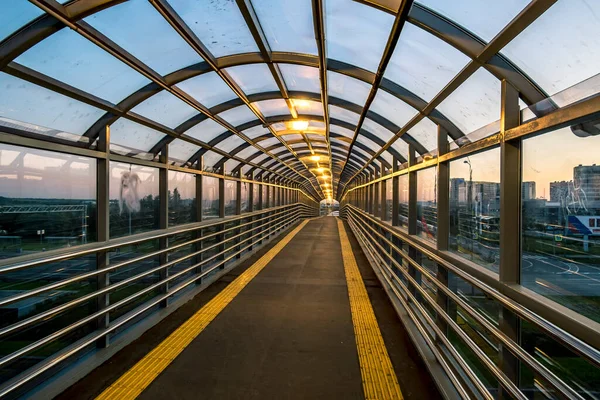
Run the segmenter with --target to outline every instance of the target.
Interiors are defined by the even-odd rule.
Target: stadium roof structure
[[[16,0],[0,2],[0,126],[21,136],[40,138],[56,144],[94,150],[109,125],[111,153],[147,161],[166,156],[170,165],[293,181],[317,198],[340,198],[350,182],[364,173],[375,176],[415,159],[435,158],[440,146],[458,149],[499,133],[503,81],[518,91],[523,119],[537,117],[586,97],[587,92],[561,97],[560,92],[597,76],[599,61],[600,3],[583,0],[505,0],[501,1],[377,0],[130,0]]]

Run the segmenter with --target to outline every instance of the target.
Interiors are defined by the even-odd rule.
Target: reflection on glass
[[[385,215],[384,217],[385,221],[391,221],[392,219],[392,215],[393,193],[393,179],[389,179],[385,181],[386,199],[385,211]]]
[[[398,209],[399,215],[399,226],[407,230],[408,224],[408,219],[409,197],[409,185],[408,181],[409,175],[405,174],[399,176],[399,189],[398,187],[399,195],[399,205]]]
[[[241,212],[244,213],[244,212],[248,212],[249,208],[249,183],[245,182],[242,182],[241,187],[241,197],[240,202],[241,200]]]
[[[67,247],[96,241],[96,160],[84,157],[8,145],[0,144],[0,259],[63,247]]]
[[[109,226],[111,238],[124,236],[147,231],[159,228],[159,214],[160,206],[158,169],[156,168],[116,162],[110,162],[109,192],[110,208]]]
[[[169,200],[168,204],[169,212],[168,225],[173,226],[187,223],[196,222],[196,176],[193,174],[175,171],[168,171],[168,180]]]
[[[259,198],[260,184],[253,184],[253,210],[255,211],[259,209],[260,209],[260,200]]]
[[[202,175],[202,219],[204,220],[211,219],[219,217],[219,182],[218,178]]]
[[[237,181],[232,181],[226,180],[225,183],[225,216],[229,216],[237,214],[236,213],[237,197]]]
[[[600,165],[597,165],[600,136],[581,137],[583,130],[576,136],[570,128],[564,128],[523,141],[522,238],[522,266],[521,281],[523,285],[592,319],[600,321],[600,212]]]
[[[430,240],[436,240],[437,230],[437,167],[433,167],[417,171],[417,212],[416,233],[420,236]]]
[[[268,195],[267,193],[269,186],[263,184],[262,187],[262,208],[264,209],[270,207],[270,205],[268,199]]]
[[[450,190],[449,194],[450,220],[450,231],[449,250],[454,252],[493,271],[498,272],[499,262],[500,192],[500,148],[491,150],[450,162]]]

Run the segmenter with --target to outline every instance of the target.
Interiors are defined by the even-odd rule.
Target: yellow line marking
[[[305,220],[249,268],[239,276],[170,335],[95,399],[134,399],[185,349],[249,283],[255,276],[265,268],[268,264],[292,239],[310,220]]]
[[[361,372],[364,393],[367,400],[376,399],[403,399],[400,387],[382,336],[365,286],[361,276],[347,235],[342,220],[337,220],[345,273],[347,282],[350,305]]]

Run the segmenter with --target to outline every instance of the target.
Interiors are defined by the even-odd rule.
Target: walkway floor
[[[144,399],[364,399],[363,386],[338,230],[337,218],[324,217],[308,222],[266,266],[146,388],[138,398]],[[354,254],[403,395],[409,399],[435,399],[440,397],[385,294],[350,231],[346,228]],[[62,394],[60,398],[93,398],[113,383],[148,352],[172,332],[196,310],[200,309],[270,249],[265,249],[243,265],[233,271],[119,353],[115,357]]]

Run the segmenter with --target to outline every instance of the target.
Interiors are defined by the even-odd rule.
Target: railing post
[[[520,283],[521,249],[521,180],[522,168],[521,139],[507,141],[504,137],[505,131],[520,125],[519,92],[504,79],[501,84],[501,148],[500,225],[500,258],[499,277],[500,281],[511,284]],[[502,332],[520,344],[520,319],[506,308],[501,308],[500,325]],[[500,344],[500,364],[503,371],[510,379],[518,385],[520,372],[520,364],[517,358]],[[508,399],[510,395],[500,388],[500,397]]]
[[[438,162],[437,174],[437,210],[438,214],[437,223],[437,249],[443,251],[448,250],[449,230],[449,162]],[[438,124],[437,140],[438,138],[438,157],[447,153],[449,149],[448,142],[448,131]],[[440,283],[448,287],[448,270],[438,263],[436,276]],[[439,289],[436,296],[436,303],[446,312],[448,312],[449,301],[447,296]],[[447,334],[448,328],[447,324],[442,317],[437,315],[436,322],[441,331]]]
[[[196,185],[195,189],[196,197],[196,207],[195,214],[196,222],[201,222],[203,218],[203,176],[200,172],[196,176]],[[193,251],[196,252],[202,250],[203,246],[203,240],[195,243],[193,247]],[[199,172],[203,171],[203,157],[201,156],[197,163],[196,168]],[[193,263],[196,264],[200,262],[204,259],[203,254],[201,254],[193,258]],[[198,228],[195,232],[194,238],[198,239],[202,237],[203,230]],[[196,274],[200,273],[203,267],[199,267],[194,270],[195,275]],[[196,284],[202,284],[202,277],[196,281]]]
[[[168,145],[165,145],[161,151],[159,157],[159,162],[164,165],[159,170],[159,202],[160,206],[159,225],[160,229],[167,229],[168,225],[168,206],[169,200],[168,177]],[[159,248],[163,250],[168,248],[168,238],[163,237],[159,239]],[[168,261],[168,254],[164,252],[159,255],[159,265],[165,265]],[[168,269],[161,269],[159,275],[159,280],[164,281],[168,276]],[[167,283],[161,286],[161,293],[166,294],[169,290],[169,284]],[[168,307],[168,298],[160,302],[160,307]]]
[[[225,218],[225,180],[223,175],[222,177],[218,178],[219,188],[219,218]],[[221,232],[217,237],[217,241],[219,242],[218,251],[221,254],[225,249],[225,234],[222,232],[225,228],[225,224],[221,223],[218,227]],[[220,262],[225,259],[225,254],[222,254],[217,257],[217,261]],[[224,264],[218,269],[224,269],[225,265]]]
[[[417,220],[417,172],[412,170],[409,173],[409,193],[408,216],[408,232],[411,236],[416,234]],[[408,269],[410,276],[414,278],[417,284],[421,284],[421,273],[413,266],[409,264]],[[416,163],[416,153],[413,145],[409,145],[409,151],[408,160],[409,168],[414,166]],[[409,246],[409,257],[421,265],[421,256],[413,246]],[[409,285],[412,294],[419,298],[418,293],[415,288]]]
[[[98,140],[97,150],[103,153],[104,157],[97,159],[97,233],[98,242],[103,242],[109,240],[109,220],[110,216],[109,205],[109,191],[110,169],[109,152],[110,154],[110,127],[106,126],[100,132]],[[97,270],[105,269],[109,264],[109,255],[107,251],[99,251],[96,255],[96,266]],[[109,285],[109,273],[99,273],[96,278],[97,290],[103,289]],[[97,297],[97,308],[99,311],[109,306],[109,294],[103,294]],[[97,319],[96,324],[96,328],[100,330],[108,328],[109,324],[109,314],[107,313]],[[109,344],[109,338],[106,334],[105,336],[97,340],[96,344],[98,348],[106,348]]]
[[[236,208],[235,212],[237,216],[241,215],[242,195],[242,180],[241,168],[238,172],[237,177],[240,179],[236,181],[236,197],[237,199],[236,204]],[[241,241],[242,239],[241,236],[235,240],[237,244],[236,248],[236,252],[240,252],[241,246]],[[235,230],[235,234],[237,235],[241,234],[241,228],[239,226],[242,222],[242,220],[238,220],[238,225],[238,229]],[[236,255],[236,259],[241,258],[241,254],[239,253]]]

